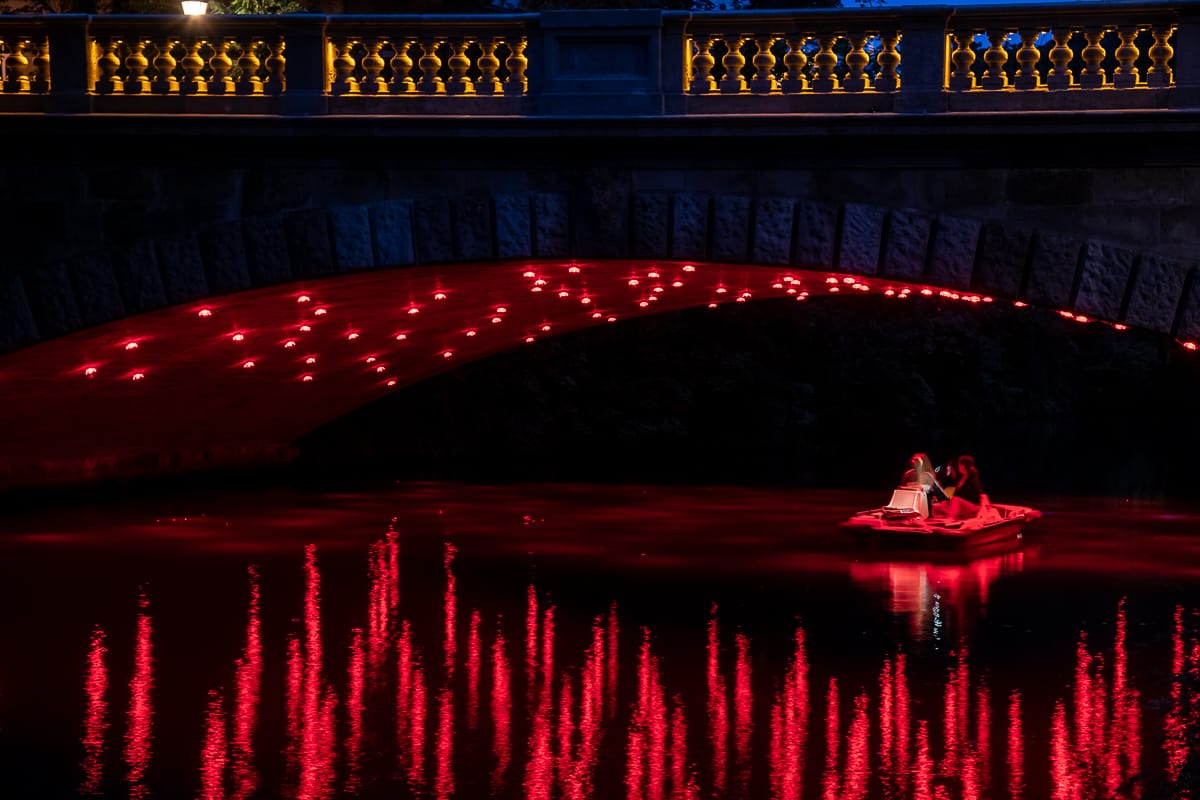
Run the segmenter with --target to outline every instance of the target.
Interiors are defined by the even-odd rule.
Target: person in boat
[[[954,474],[957,476],[949,502],[931,513],[937,516],[960,520],[972,518],[979,513],[982,500],[982,488],[974,458],[969,455],[961,455],[955,461]]]
[[[929,507],[931,512],[936,502],[949,500],[938,480],[929,456],[923,453],[915,453],[910,460],[909,468],[902,477],[902,483],[906,485],[920,485],[926,492]]]

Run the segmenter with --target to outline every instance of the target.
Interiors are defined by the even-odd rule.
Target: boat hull
[[[986,521],[977,519],[946,523],[915,517],[896,517],[888,514],[881,508],[858,513],[842,524],[843,530],[862,544],[888,548],[931,550],[962,550],[982,548],[1019,541],[1023,536],[1027,525],[1039,517],[1041,512],[1025,507],[993,505],[997,516]]]

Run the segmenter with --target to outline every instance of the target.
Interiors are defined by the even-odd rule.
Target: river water
[[[841,537],[837,522],[884,499],[860,492],[704,487],[565,485],[485,486],[437,483],[323,494],[264,488],[96,504],[0,517],[0,796],[5,798],[494,797],[529,798],[1066,798],[1162,796],[1181,769],[1200,711],[1187,686],[1200,669],[1200,509],[1091,498],[1029,499],[1046,513],[1018,544],[966,557],[859,549]]]

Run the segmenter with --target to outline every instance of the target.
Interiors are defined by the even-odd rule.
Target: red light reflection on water
[[[438,708],[436,752],[435,792],[439,800],[453,796],[455,785],[453,767],[454,711],[454,699],[450,687],[446,686],[440,691],[438,699]]]
[[[306,798],[323,798],[332,794],[333,772],[333,696],[324,686],[323,669],[323,651],[321,629],[320,588],[321,584],[315,545],[310,544],[305,547],[305,577],[303,663],[303,672],[299,766],[300,771],[299,795]]]
[[[226,723],[222,697],[220,692],[214,690],[209,692],[205,724],[205,734],[201,756],[201,800],[225,800],[224,775],[228,757],[226,737]]]
[[[745,786],[749,776],[750,762],[750,747],[753,724],[752,712],[753,700],[751,681],[751,668],[749,656],[749,639],[740,632],[735,635],[735,647],[736,651],[734,697],[735,721],[735,750],[740,782]]]
[[[152,643],[152,620],[148,613],[149,601],[144,594],[139,598],[133,675],[130,681],[130,704],[127,715],[127,726],[124,754],[127,767],[126,779],[130,786],[130,797],[135,800],[149,797],[149,791],[144,782],[151,755],[153,708],[151,702],[151,691],[154,685]]]
[[[1164,748],[1166,752],[1167,772],[1169,778],[1173,783],[1177,782],[1187,759],[1188,752],[1187,733],[1187,714],[1184,703],[1183,683],[1185,666],[1185,642],[1184,609],[1181,605],[1174,609],[1173,622],[1171,668],[1172,676],[1171,703],[1165,721],[1165,735]]]
[[[493,727],[493,752],[497,762],[492,775],[492,785],[494,790],[498,790],[504,784],[504,778],[511,760],[511,710],[512,706],[511,685],[511,666],[505,650],[505,641],[501,629],[502,618],[498,618],[495,638],[492,647],[491,715]]]
[[[795,649],[788,666],[781,691],[777,694],[771,717],[772,785],[774,794],[781,800],[799,800],[804,769],[808,706],[807,673],[808,669],[803,628],[797,628],[795,636]]]
[[[837,682],[836,678],[830,678],[826,699],[826,732],[825,736],[826,758],[825,769],[823,781],[823,800],[838,800],[840,788],[839,773],[839,703]]]
[[[471,613],[469,625],[467,655],[467,727],[473,730],[478,726],[479,691],[481,662],[481,648],[480,627],[481,621],[480,612],[474,608]]]
[[[931,800],[934,764],[930,754],[928,724],[926,720],[919,720],[916,738],[916,752],[913,781],[913,800]]]
[[[256,727],[261,691],[262,655],[259,576],[256,568],[252,566],[248,568],[250,594],[245,643],[243,653],[236,663],[235,674],[235,701],[232,721],[231,754],[233,786],[231,800],[247,800],[257,789],[257,771],[254,765],[254,753],[253,740]]]
[[[1010,695],[1008,714],[1008,758],[1007,762],[1008,782],[1008,789],[1011,800],[1020,800],[1024,791],[1024,749],[1021,710],[1021,695],[1019,690],[1013,690]]]
[[[287,637],[286,700],[287,717],[285,762],[289,782],[298,783],[303,722],[302,712],[303,674],[303,665],[301,644],[299,638],[294,632]]]
[[[840,795],[843,800],[862,800],[866,797],[870,775],[868,738],[869,734],[868,697],[864,692],[856,697],[854,705],[854,716],[849,730],[845,773]]]
[[[445,627],[444,644],[444,665],[448,683],[453,676],[457,649],[456,640],[456,610],[457,606],[456,589],[456,581],[452,566],[457,550],[453,544],[446,543],[444,547],[443,564],[446,577],[446,588],[444,594],[444,623]]]
[[[364,647],[362,628],[354,628],[352,632],[347,679],[346,713],[349,731],[345,743],[345,755],[347,767],[346,790],[351,793],[361,790],[361,764],[365,708],[366,710],[365,691],[367,656]]]
[[[717,615],[717,607],[715,603],[711,608],[708,624],[706,672],[709,727],[709,736],[712,753],[714,790],[718,795],[724,791],[727,779],[728,708],[725,681],[720,669],[719,656],[720,651]]]
[[[538,664],[538,604],[535,586],[529,584],[526,594],[527,604],[525,627],[525,645],[526,689],[527,705],[532,706],[535,695]]]
[[[85,679],[85,693],[87,700],[83,734],[84,755],[82,766],[84,777],[79,790],[81,795],[99,795],[103,776],[104,748],[104,737],[107,726],[107,700],[108,676],[105,661],[105,632],[97,625],[91,634]]]

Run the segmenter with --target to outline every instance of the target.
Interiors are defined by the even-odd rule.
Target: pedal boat
[[[965,519],[950,519],[930,516],[924,487],[909,485],[897,488],[885,507],[858,512],[842,524],[842,528],[863,543],[886,547],[941,550],[964,550],[1020,540],[1027,525],[1040,517],[1042,513],[1029,507],[992,504],[985,494],[981,498],[980,509],[976,516]]]

